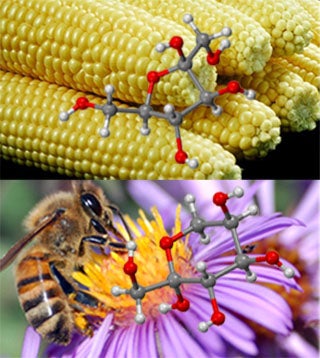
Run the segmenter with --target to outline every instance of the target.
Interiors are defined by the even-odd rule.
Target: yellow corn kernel
[[[148,71],[160,71],[176,64],[179,58],[176,51],[169,51],[163,56],[154,49],[159,42],[168,42],[177,32],[183,36],[186,49],[190,50],[194,45],[194,36],[186,26],[181,26],[164,18],[151,16],[144,10],[112,0],[108,1],[88,0],[23,0],[19,1],[3,0],[0,8],[1,34],[0,69],[13,72],[104,96],[104,85],[111,84],[116,88],[115,97],[124,101],[140,103],[144,102],[147,94],[148,84],[146,76]],[[154,90],[153,103],[158,104],[170,103],[182,106],[192,104],[198,97],[198,91],[186,73],[180,71],[162,78]],[[216,68],[207,65],[205,53],[194,58],[193,70],[200,79],[205,79],[207,90],[214,90],[216,78]],[[169,86],[171,91],[164,90]]]
[[[280,133],[280,119],[275,115],[274,111],[260,102],[246,99],[242,94],[227,94],[217,98],[216,103],[223,108],[223,113],[219,116],[214,116],[209,108],[201,107],[186,116],[182,124],[183,128],[190,130],[203,136],[215,142],[221,143],[224,148],[232,153],[238,158],[244,158],[251,159],[266,156],[269,151],[275,149],[276,145],[281,142]]]
[[[309,20],[311,24],[312,28],[311,28],[313,35],[312,41],[315,45],[320,46],[320,20],[319,1],[317,0],[294,0],[307,11],[310,16]]]
[[[291,71],[299,75],[304,81],[308,82],[316,87],[320,92],[320,61],[319,63],[320,55],[320,48],[313,44],[309,44],[309,46],[305,48],[302,54],[295,54],[289,57],[280,58],[282,57],[272,58],[272,63],[277,63]]]
[[[236,165],[234,156],[219,145],[190,132],[181,129],[184,150],[188,152],[190,158],[197,158],[200,166],[196,169],[176,163],[174,158],[176,147],[173,128],[166,121],[150,118],[150,136],[140,135],[141,119],[133,114],[118,114],[112,118],[110,128],[111,134],[109,138],[101,138],[98,132],[104,120],[102,113],[91,109],[74,113],[68,122],[59,122],[59,113],[73,106],[77,98],[84,96],[84,93],[53,84],[10,73],[0,71],[0,129],[1,155],[6,159],[10,159],[21,164],[31,165],[70,176],[89,178],[132,179],[174,179],[241,178],[240,168]],[[92,95],[87,95],[89,100],[99,104],[104,103],[105,99]],[[118,106],[127,106],[116,102]]]
[[[299,76],[280,63],[274,63],[273,59],[268,62],[263,71],[254,74],[250,76],[244,76],[238,79],[245,88],[251,88],[256,91],[256,98],[263,103],[272,108],[281,121],[281,126],[283,130],[296,131],[311,130],[315,128],[316,124],[320,117],[320,106],[319,95],[316,87],[305,81]],[[263,84],[264,91],[260,93],[261,84]]]
[[[273,48],[273,56],[288,56],[294,53],[302,52],[303,48],[309,44],[312,37],[311,27],[309,14],[296,2],[289,0],[273,1],[275,0],[217,0],[218,2],[229,5],[251,17],[261,24],[264,29],[271,35],[271,44]]]
[[[266,62],[270,58],[272,50],[270,42],[270,37],[257,22],[229,6],[224,5],[212,0],[201,0],[197,1],[189,0],[162,1],[154,0],[149,1],[141,0],[121,0],[122,3],[131,4],[146,10],[155,16],[159,15],[172,20],[179,24],[183,24],[182,19],[184,14],[189,13],[193,15],[195,23],[201,32],[206,32],[210,34],[221,31],[225,27],[229,26],[232,30],[232,36],[230,37],[231,47],[225,50],[220,60],[220,64],[217,65],[218,73],[226,75],[243,74],[250,74],[256,71],[262,70]],[[213,50],[218,48],[219,40],[218,39]],[[175,35],[180,35],[178,28]]]

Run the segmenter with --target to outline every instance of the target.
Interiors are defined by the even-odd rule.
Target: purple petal
[[[220,297],[221,304],[229,309],[238,313],[260,324],[277,333],[288,334],[290,329],[292,328],[291,313],[290,308],[280,295],[267,288],[257,285],[250,286],[245,283],[238,282],[236,287],[230,285],[223,282],[216,290],[216,294],[218,298]]]
[[[312,241],[318,244],[319,234],[319,225],[320,195],[320,182],[313,182],[309,187],[306,193],[302,198],[298,206],[292,215],[302,221],[306,224],[306,228],[293,228],[289,229],[284,233],[280,235],[280,238],[283,243],[289,247],[292,246],[302,245],[298,242],[300,241],[303,243],[307,241],[306,236],[312,235]]]
[[[239,235],[240,241],[244,243],[249,237],[253,237],[254,241],[256,241],[273,235],[279,233],[279,232],[292,226],[305,226],[302,222],[296,219],[288,217],[283,216],[278,213],[268,216],[264,216],[251,218],[251,221],[247,220],[239,225],[238,233]]]
[[[227,192],[232,191],[233,187],[236,186],[236,183],[232,181],[201,181],[187,180],[185,181],[175,181],[177,182],[170,181],[162,183],[163,182],[159,182],[161,186],[173,196],[177,200],[182,202],[183,199],[186,194],[190,193],[196,196],[197,202],[201,203],[209,201],[211,204],[211,196],[216,192],[222,191]],[[232,182],[232,187],[230,186]]]
[[[248,181],[216,181],[207,183],[207,181],[191,181],[191,183],[188,187],[190,190],[185,193],[192,193],[196,198],[196,204],[199,214],[203,217],[208,216],[208,220],[222,220],[224,217],[221,209],[216,206],[212,203],[212,198],[215,193],[220,191],[228,193],[231,193],[236,186],[241,186],[245,190],[245,194],[243,198],[233,198],[228,201],[227,205],[231,213],[232,212],[237,211],[241,211],[253,202],[251,202],[253,196],[256,191],[256,187],[254,185],[250,186]]]
[[[284,217],[279,214],[275,214],[267,217],[257,217],[251,218],[250,223],[247,221],[240,224],[237,231],[239,239],[242,245],[244,245],[261,240],[265,238],[269,237],[293,225],[302,225],[301,222],[295,219]],[[225,229],[223,232],[216,230],[214,235],[211,240],[211,243],[205,246],[203,244],[203,249],[198,251],[194,256],[194,261],[205,260],[209,260],[213,255],[218,256],[223,253],[234,249],[234,244],[230,232]],[[220,235],[217,235],[218,231]]]
[[[226,280],[215,288],[215,292],[217,300],[220,306],[225,308],[230,311],[235,312],[261,324],[274,332],[284,334],[288,334],[289,330],[292,326],[290,308],[280,295],[267,288],[255,284],[249,285],[247,283],[237,282],[236,286],[231,281],[231,283]],[[207,293],[202,287],[195,286],[193,290],[193,294],[203,298],[206,297]],[[210,305],[210,301],[208,297],[208,305]]]
[[[311,300],[310,300],[304,303],[303,308],[303,316],[305,319],[306,325],[308,325],[308,322],[317,322],[318,324],[314,328],[319,331],[320,329],[319,321],[320,311],[319,301],[315,299]]]
[[[117,357],[125,357],[126,355],[127,347],[126,332],[127,328],[117,328],[114,332],[111,339],[108,340],[104,348],[104,356]]]
[[[104,349],[104,355],[100,356],[121,357],[158,357],[157,346],[155,336],[155,321],[148,321],[142,325],[138,325],[133,322],[129,327],[121,328],[116,329],[112,337],[106,345]]]
[[[125,355],[123,351],[120,356],[122,357],[126,356],[127,357],[135,357],[140,356],[141,348],[143,347],[139,347],[139,343],[137,338],[138,334],[138,332],[141,327],[132,322],[130,326],[125,329],[124,334],[124,338],[126,347],[125,351]]]
[[[294,352],[294,357],[301,358],[318,358],[319,356],[319,351],[305,340],[298,334],[298,333],[294,332],[287,337],[283,337],[277,339],[279,344],[283,349],[291,354]]]
[[[300,250],[298,251],[303,251],[303,246],[308,243],[305,242],[310,241],[314,244],[318,244],[319,232],[319,218],[315,217],[314,219],[307,222],[306,227],[290,228],[280,235],[279,239],[283,245],[290,249],[299,246]]]
[[[151,208],[156,206],[159,212],[163,218],[166,226],[171,227],[174,225],[175,217],[175,212],[178,202],[169,194],[164,190],[158,186],[156,182],[150,181],[129,181],[127,188],[131,195],[134,200],[138,203],[140,207],[149,212]]]
[[[22,358],[31,358],[35,357],[36,358],[38,355],[41,342],[41,336],[30,326],[26,329],[21,355]]]
[[[225,356],[224,351],[225,346],[221,345],[221,347],[217,346],[217,342],[222,338],[226,341],[233,345],[246,354],[256,355],[258,351],[254,342],[255,335],[251,328],[246,324],[245,324],[231,313],[227,315],[227,322],[221,327],[212,326],[207,333],[202,333],[197,329],[198,325],[201,321],[209,321],[212,314],[212,308],[210,302],[209,296],[205,298],[203,297],[193,296],[190,291],[187,298],[191,301],[190,310],[185,314],[176,313],[181,315],[180,320],[184,322],[189,328],[191,333],[196,339],[201,344],[205,347],[207,347],[208,352],[216,354],[220,357]],[[211,339],[207,339],[209,335]]]
[[[275,210],[275,185],[274,181],[270,180],[266,180],[262,182],[261,181],[261,186],[259,188],[256,195],[257,197],[259,209],[260,214],[263,215],[272,214]]]
[[[155,333],[156,331],[156,322],[153,320],[148,320],[146,323],[139,327],[139,333],[138,340],[137,344],[139,348],[139,354],[136,356],[143,357],[157,357],[158,355],[156,339]]]
[[[192,356],[195,357],[204,358],[209,357],[207,353],[199,344],[186,330],[172,315],[167,315],[162,317],[159,320],[158,330],[161,348],[164,357],[188,357]]]
[[[182,323],[194,338],[203,348],[206,352],[210,353],[210,357],[213,353],[213,355],[221,357],[225,355],[225,344],[216,330],[210,330],[206,335],[198,330],[198,326],[201,321],[208,321],[212,314],[210,304],[209,306],[206,299],[197,297],[193,297],[192,292],[186,292],[186,296],[190,301],[190,308],[188,312],[184,313],[173,311],[167,314],[172,314],[176,319]],[[208,336],[210,337],[208,340]]]
[[[302,292],[302,288],[298,285],[294,279],[290,279],[286,278],[281,270],[277,267],[261,263],[263,264],[254,264],[250,265],[250,269],[257,274],[258,282],[274,283],[285,287],[288,292],[291,288]],[[229,256],[227,257],[221,257],[213,260],[207,263],[207,272],[210,273],[215,274],[222,270],[228,266],[234,263],[234,256]],[[218,281],[217,286],[222,279],[230,280],[239,280],[245,283],[245,271],[237,269],[222,277]],[[300,277],[300,273],[296,269],[295,267],[285,260],[281,259],[284,265],[292,268],[295,272],[295,277]],[[260,255],[250,255],[250,257],[256,257]],[[251,285],[251,282],[246,284]]]
[[[91,338],[87,339],[89,351],[87,353],[85,349],[84,351],[80,356],[78,352],[77,356],[86,358],[89,356],[95,357],[99,357],[106,343],[113,333],[111,329],[113,319],[113,315],[109,314],[104,320],[100,327],[99,328],[95,333],[94,337],[90,339]]]
[[[258,353],[258,349],[254,341],[255,336],[252,330],[245,324],[231,313],[228,313],[226,309],[224,312],[226,315],[226,322],[220,327],[216,327],[214,326],[210,328],[219,330],[219,334],[230,344],[239,350],[246,354],[251,355],[255,355]]]
[[[180,181],[176,182],[166,181],[130,181],[127,185],[128,190],[132,196],[140,206],[146,210],[150,210],[151,207],[156,206],[163,217],[168,228],[174,224],[174,215],[168,215],[168,209],[170,208],[174,210],[179,203],[183,205],[183,198],[188,193],[193,194],[196,198],[197,209],[201,215],[210,215],[210,220],[217,218],[223,219],[222,211],[212,203],[212,197],[216,192],[221,191],[229,193],[237,186],[241,186],[246,190],[245,197],[240,200],[236,198],[231,199],[227,206],[232,210],[242,210],[252,203],[252,199],[258,188],[261,184],[258,182],[250,186],[250,181]],[[189,222],[191,218],[190,213],[186,216],[187,210],[181,218]]]
[[[307,191],[303,196],[300,201],[299,204],[293,213],[292,216],[296,217],[303,221],[307,223],[310,219],[314,218],[315,214],[319,213],[320,197],[320,181],[313,181],[311,185],[309,187]]]

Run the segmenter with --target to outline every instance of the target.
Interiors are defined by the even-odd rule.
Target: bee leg
[[[65,294],[68,295],[74,292],[75,292],[75,288],[73,286],[61,273],[57,268],[56,266],[60,265],[59,264],[59,262],[55,262],[51,261],[52,262],[49,262],[50,269],[54,278],[59,284]]]
[[[100,236],[94,235],[90,235],[92,236],[83,237],[80,244],[79,251],[79,257],[83,256],[84,252],[85,252],[84,247],[85,244],[88,243],[91,245],[95,246],[100,248],[102,253],[104,253],[104,249],[107,244],[113,251],[120,252],[125,252],[126,250],[126,246],[124,243],[115,241],[111,241],[104,238]]]
[[[74,323],[76,328],[84,335],[92,337],[93,335],[93,326],[89,323],[85,313],[83,312],[76,311],[74,315]]]
[[[57,281],[65,294],[70,297],[76,302],[80,303],[82,305],[93,307],[98,307],[100,302],[99,300],[88,293],[84,291],[78,289],[73,286],[61,273],[57,268],[54,262],[49,263],[51,271],[54,277]]]
[[[114,205],[109,205],[109,208],[118,215],[122,222],[128,234],[130,240],[133,240],[130,229],[122,213],[118,207]],[[119,234],[117,229],[111,224],[111,226],[114,231],[115,234]]]
[[[101,301],[93,296],[89,293],[83,290],[79,290],[74,294],[72,295],[73,305],[73,306],[77,311],[81,312],[85,312],[86,315],[98,317],[103,318],[106,316],[107,309],[106,308]]]
[[[93,307],[98,307],[100,303],[100,301],[99,300],[88,293],[84,291],[80,290],[79,290],[77,291],[76,291],[74,296],[74,300],[82,305]]]
[[[92,296],[88,293],[82,290],[78,290],[73,294],[71,295],[72,299],[72,306],[75,310],[75,314],[74,319],[75,325],[79,331],[83,334],[91,337],[94,332],[94,326],[98,326],[101,324],[107,313],[107,311],[102,303],[96,298]],[[88,317],[92,317],[94,320],[94,324],[90,323]]]
[[[110,222],[108,226],[108,229],[117,237],[122,239],[122,242],[118,241],[111,241],[109,237],[104,244],[108,244],[110,246],[114,248],[114,251],[118,251],[115,249],[124,249],[126,246],[126,242],[125,240],[115,227],[113,226],[111,222]],[[91,226],[96,230],[99,234],[108,235],[108,233],[102,224],[97,220],[93,218],[90,221]],[[102,237],[100,237],[101,240],[105,239]],[[92,236],[90,237],[94,237],[98,238],[96,236]],[[112,246],[111,243],[115,245]],[[131,239],[131,235],[129,235],[130,237]],[[90,241],[90,240],[91,239],[87,240]]]
[[[99,300],[87,293],[81,290],[77,290],[61,273],[57,268],[58,262],[50,262],[49,265],[52,273],[54,277],[59,284],[63,291],[68,297],[70,305],[74,310],[74,321],[75,325],[83,335],[93,336],[93,327],[88,320],[86,316],[92,314],[90,315],[95,315],[95,308],[101,307]],[[85,308],[88,307],[88,309]]]
[[[108,244],[108,245],[112,251],[119,252],[127,252],[126,245],[126,244],[115,241],[110,241]]]

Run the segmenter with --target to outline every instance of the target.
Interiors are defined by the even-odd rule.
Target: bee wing
[[[52,224],[55,221],[63,214],[65,210],[63,209],[58,209],[40,224],[37,228],[26,235],[21,239],[13,246],[12,246],[6,254],[0,260],[0,271],[2,271],[12,263],[12,262],[23,248],[30,242],[43,230],[48,226]]]

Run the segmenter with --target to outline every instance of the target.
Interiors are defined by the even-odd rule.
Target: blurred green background
[[[25,234],[22,225],[22,221],[26,215],[40,199],[49,194],[58,190],[70,190],[70,181],[64,180],[40,180],[42,181],[30,180],[19,181],[13,180],[1,180],[0,185],[0,256],[2,257],[11,246]],[[12,266],[0,274],[0,357],[19,357],[20,355],[24,332],[27,325],[24,314],[20,308],[15,289]],[[284,180],[275,182],[276,194],[276,210],[289,213],[296,205],[308,181],[288,181]],[[107,197],[120,208],[122,212],[130,215],[134,218],[138,217],[137,210],[137,206],[131,198],[126,189],[127,181],[102,181],[98,184],[103,187]]]

